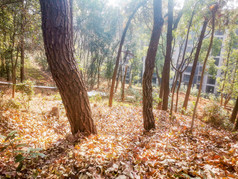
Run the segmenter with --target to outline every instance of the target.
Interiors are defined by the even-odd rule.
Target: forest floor
[[[70,127],[65,114],[62,103],[58,94],[52,95],[44,95],[40,93],[35,95],[30,103],[30,107],[27,111],[25,106],[20,104],[19,109],[8,108],[0,110],[0,134],[5,136],[15,129],[19,135],[17,139],[23,139],[15,144],[25,143],[29,146],[22,147],[22,150],[26,150],[30,147],[35,148],[41,148],[45,157],[27,158],[23,161],[23,166],[20,172],[15,171],[19,163],[15,164],[13,151],[9,148],[0,153],[0,178],[32,178],[36,177],[41,178],[117,178],[119,179],[130,178],[238,178],[238,134],[220,129],[216,129],[196,118],[195,126],[192,134],[188,132],[192,118],[177,113],[173,121],[170,121],[168,113],[160,110],[154,110],[156,125],[156,129],[150,132],[143,132],[143,126],[142,109],[141,105],[135,105],[127,103],[114,103],[113,107],[109,108],[107,104],[107,99],[102,99],[91,101],[91,105],[93,114],[93,118],[97,127],[98,135],[93,135],[88,138],[82,138],[76,143],[72,144],[65,139],[67,134],[70,134]],[[60,109],[60,115],[59,119],[46,117],[47,111],[56,106]],[[9,95],[5,95],[3,100],[8,100]],[[0,144],[4,145],[4,139],[0,139]],[[17,93],[17,98],[21,99],[21,94]]]

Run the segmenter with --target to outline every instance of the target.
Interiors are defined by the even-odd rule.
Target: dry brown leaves
[[[11,130],[16,129],[19,133],[23,141],[33,147],[39,147],[44,149],[45,158],[25,161],[22,171],[17,173],[13,162],[6,153],[0,153],[0,176],[20,177],[25,178],[35,176],[42,178],[74,178],[78,177],[93,178],[190,178],[194,177],[201,178],[220,178],[225,177],[238,178],[238,145],[237,141],[233,140],[233,134],[229,132],[216,130],[199,121],[196,121],[196,126],[192,136],[188,131],[191,118],[177,114],[175,121],[169,121],[168,113],[155,110],[156,130],[146,133],[143,132],[143,124],[142,111],[141,107],[137,107],[125,104],[118,104],[110,109],[105,102],[91,104],[98,133],[99,134],[82,139],[78,144],[70,144],[64,139],[67,133],[71,132],[64,111],[61,109],[61,116],[59,120],[53,119],[46,119],[42,114],[54,106],[62,107],[59,101],[52,100],[52,97],[46,97],[43,101],[41,97],[35,97],[33,101],[29,112],[23,112],[20,110],[13,110],[3,111],[0,123],[0,131],[2,135],[6,135]]]

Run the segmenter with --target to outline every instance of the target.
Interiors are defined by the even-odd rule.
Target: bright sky
[[[108,0],[108,4],[115,7],[116,6],[120,6],[120,3],[128,1],[126,0]],[[177,4],[178,2],[179,6],[182,6],[184,1],[185,0],[177,0],[173,1]]]

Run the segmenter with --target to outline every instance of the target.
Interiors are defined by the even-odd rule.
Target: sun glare
[[[117,6],[119,6],[120,1],[116,0],[108,0],[108,5],[116,7]]]

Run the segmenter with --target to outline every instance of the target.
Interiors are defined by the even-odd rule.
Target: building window
[[[198,82],[202,81],[201,80],[201,76],[198,76]]]
[[[216,30],[218,31],[215,31],[215,35],[223,35],[224,33],[224,32],[220,30]]]
[[[190,76],[191,75],[188,75],[184,74],[183,82],[184,81],[185,82],[189,82]]]
[[[219,58],[214,58],[215,62],[215,65],[218,66],[219,66]]]
[[[186,52],[189,53],[192,51],[192,47],[187,47]]]
[[[189,73],[191,73],[192,67],[190,66],[188,66],[185,71]]]
[[[214,87],[212,86],[206,86],[206,92],[209,93],[214,93]]]
[[[211,77],[208,77],[207,82],[208,84],[212,84],[215,85],[216,81],[217,80]]]

